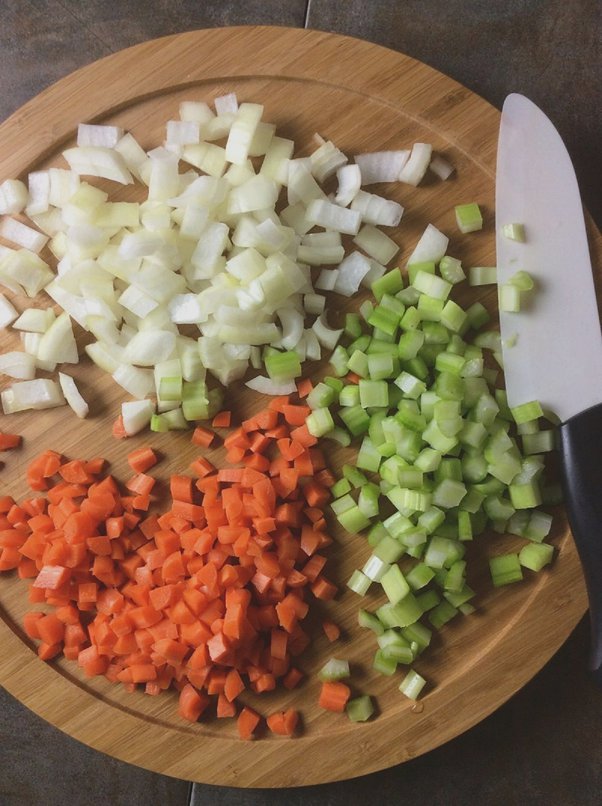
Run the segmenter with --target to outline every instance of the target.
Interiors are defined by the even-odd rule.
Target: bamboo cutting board
[[[232,721],[211,719],[193,725],[177,718],[175,693],[155,697],[127,693],[103,679],[85,679],[72,661],[40,662],[19,624],[28,607],[25,583],[8,573],[0,578],[0,682],[33,711],[75,738],[116,757],[161,773],[201,782],[244,787],[284,787],[319,783],[353,777],[400,763],[445,743],[488,715],[528,681],[563,643],[587,607],[578,558],[562,512],[557,515],[552,539],[558,550],[553,567],[504,590],[491,590],[486,557],[515,545],[513,538],[484,536],[468,549],[474,574],[467,581],[477,590],[477,614],[448,623],[416,667],[429,681],[423,697],[416,705],[398,693],[400,674],[385,679],[370,670],[374,641],[355,626],[359,597],[344,589],[344,581],[370,554],[365,540],[332,530],[336,539],[327,568],[345,592],[323,609],[344,628],[344,641],[330,646],[317,626],[313,645],[300,659],[308,680],[296,691],[263,695],[250,701],[263,715],[290,705],[303,711],[303,733],[295,741],[266,736],[253,742],[239,741]],[[380,192],[406,206],[406,215],[392,236],[401,245],[401,266],[429,221],[451,236],[450,252],[467,264],[494,265],[493,198],[499,112],[460,85],[409,57],[354,39],[303,30],[243,27],[192,32],[144,43],[101,60],[65,78],[31,101],[0,127],[0,181],[61,162],[60,151],[73,144],[78,122],[114,123],[132,131],[146,149],[161,144],[166,120],[176,118],[181,100],[211,100],[233,90],[240,99],[265,105],[264,119],[277,124],[277,134],[294,139],[301,155],[309,153],[314,131],[334,141],[346,154],[407,147],[416,141],[428,142],[455,166],[455,175],[445,183],[429,178],[418,188],[385,186]],[[25,495],[24,472],[28,462],[40,449],[53,448],[72,458],[108,457],[114,475],[127,480],[126,453],[150,440],[147,433],[122,442],[111,438],[109,430],[123,396],[119,388],[86,360],[72,371],[92,409],[88,420],[78,421],[68,408],[2,417],[0,429],[24,434],[24,448],[7,455],[0,476],[0,494]],[[356,690],[376,696],[380,713],[375,720],[361,725],[317,708],[319,685],[315,673],[330,655],[350,659]],[[185,470],[197,453],[186,434],[152,435],[152,444],[164,458],[158,468],[162,478]],[[484,231],[462,237],[455,226],[453,206],[476,200],[484,210]],[[240,418],[260,408],[263,401],[237,384],[227,391],[226,403]],[[594,264],[600,264],[600,233],[589,227]],[[0,335],[3,352],[17,343],[7,330]],[[340,449],[330,457],[335,468],[351,456]],[[136,198],[135,192],[120,190],[115,199]],[[206,455],[217,463],[223,458],[218,449]],[[370,594],[365,601],[372,610],[379,600]],[[473,301],[477,292],[466,291],[463,302]],[[479,296],[493,309],[493,296]],[[340,298],[329,303],[342,310]],[[16,298],[20,311],[27,301]]]

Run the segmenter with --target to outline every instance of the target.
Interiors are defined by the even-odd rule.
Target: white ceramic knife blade
[[[516,93],[507,98],[503,107],[499,139],[496,186],[496,232],[498,283],[504,283],[519,269],[527,270],[536,280],[536,288],[528,294],[529,302],[519,313],[500,312],[508,403],[513,407],[535,399],[559,416],[558,442],[567,515],[583,567],[590,607],[591,644],[590,667],[602,687],[602,468],[599,457],[602,440],[602,336],[581,203],[575,174],[564,144],[551,122],[531,101]],[[504,224],[523,223],[526,233],[525,243],[512,242],[501,233]]]
[[[602,338],[580,195],[572,163],[560,136],[546,115],[532,102],[520,94],[510,94],[504,102],[498,144],[496,186],[496,240],[498,284],[505,283],[517,271],[523,269],[533,276],[537,287],[523,297],[519,313],[500,312],[500,318],[508,402],[511,407],[536,399],[564,421],[602,401]],[[520,222],[525,227],[526,243],[513,242],[501,233],[502,225]]]

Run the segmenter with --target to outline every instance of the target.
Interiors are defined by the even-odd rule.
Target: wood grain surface
[[[551,538],[558,549],[554,567],[511,587],[493,592],[488,578],[487,557],[516,544],[510,536],[484,536],[469,548],[478,613],[448,624],[416,668],[430,681],[424,697],[415,705],[398,692],[399,675],[387,679],[371,672],[372,640],[355,626],[358,598],[348,590],[326,608],[344,628],[345,641],[336,650],[319,636],[301,660],[309,679],[297,692],[278,692],[247,700],[265,714],[289,704],[303,711],[304,733],[294,741],[265,737],[250,743],[241,742],[229,720],[212,720],[192,725],[178,719],[174,693],[155,698],[127,693],[103,679],[84,679],[75,664],[63,660],[47,664],[40,662],[18,624],[28,607],[25,583],[7,574],[0,581],[0,682],[32,710],[77,739],[124,760],[166,774],[200,782],[249,787],[287,787],[349,778],[394,765],[438,746],[483,719],[529,680],[562,644],[587,608],[579,561],[563,515],[559,511]],[[340,36],[292,29],[251,27],[198,31],[144,43],[101,60],[60,81],[16,112],[0,129],[0,178],[24,176],[33,169],[63,164],[59,152],[74,142],[78,122],[112,122],[132,131],[146,149],[162,143],[165,121],[177,117],[178,104],[186,99],[211,101],[224,92],[235,91],[240,99],[265,104],[264,119],[277,124],[279,134],[295,139],[300,155],[309,153],[314,131],[333,140],[346,153],[405,147],[416,141],[429,142],[457,168],[454,177],[445,183],[427,179],[420,188],[386,186],[381,192],[405,205],[407,212],[392,237],[400,244],[402,266],[429,221],[451,236],[450,251],[468,264],[494,265],[493,207],[495,158],[499,112],[450,79],[409,58],[377,46]],[[29,459],[43,448],[55,448],[71,458],[106,455],[117,478],[127,479],[126,453],[149,440],[148,434],[119,443],[108,432],[123,397],[120,388],[85,360],[73,371],[92,407],[90,419],[80,422],[66,408],[2,418],[2,428],[25,434],[24,450],[8,457],[0,479],[0,494],[25,494],[24,471]],[[314,673],[332,653],[350,659],[357,689],[378,697],[380,715],[368,724],[356,725],[316,707],[319,685]],[[329,555],[331,574],[341,585],[370,552],[364,540],[332,530],[337,540]],[[152,435],[153,446],[162,454],[161,477],[184,471],[197,454],[185,434]],[[477,200],[485,213],[483,232],[463,237],[455,228],[453,205]],[[264,402],[238,385],[227,390],[227,403],[239,417],[258,409]],[[589,230],[594,265],[599,265],[601,238],[591,226]],[[137,190],[111,190],[114,199],[134,199]],[[334,468],[351,455],[340,450],[331,454]],[[11,335],[2,333],[2,350],[12,347]],[[478,296],[493,310],[492,293]],[[466,291],[460,301],[476,299],[477,291]],[[207,453],[211,460],[223,461],[220,450]],[[344,309],[335,297],[330,308]],[[15,304],[21,310],[27,301],[17,298]],[[369,595],[369,608],[380,601]]]

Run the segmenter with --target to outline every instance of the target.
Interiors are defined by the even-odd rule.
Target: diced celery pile
[[[400,690],[414,700],[426,682],[411,666],[430,643],[432,632],[459,615],[473,612],[474,591],[467,582],[466,546],[485,532],[510,533],[526,540],[519,553],[500,553],[491,542],[490,563],[492,582],[496,587],[521,580],[524,573],[540,570],[553,559],[553,546],[543,543],[551,528],[551,517],[537,508],[543,503],[557,503],[557,489],[543,484],[544,453],[553,449],[553,431],[539,429],[545,414],[537,400],[509,410],[504,391],[497,386],[502,361],[499,331],[482,329],[491,321],[487,310],[478,301],[465,310],[451,298],[452,289],[466,278],[459,260],[445,256],[438,262],[409,265],[406,288],[400,269],[393,269],[372,284],[374,301],[362,304],[359,314],[347,314],[344,342],[332,353],[332,374],[314,388],[307,401],[312,410],[306,422],[311,433],[359,447],[354,465],[344,465],[341,477],[333,487],[332,511],[347,532],[364,533],[372,552],[364,566],[354,571],[347,586],[362,598],[377,584],[386,600],[374,613],[359,609],[359,624],[375,633],[374,668],[386,676],[405,668]],[[468,272],[471,286],[496,281],[495,269],[483,266]],[[481,213],[476,204],[455,209],[464,226],[475,228]],[[520,295],[534,287],[530,275],[521,271],[506,285]],[[350,718],[360,719],[371,710],[365,701],[351,705]]]

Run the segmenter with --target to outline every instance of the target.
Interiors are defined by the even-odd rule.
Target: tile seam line
[[[312,0],[306,0],[306,4],[304,18],[303,26],[306,30],[309,26],[309,21],[311,12],[311,8]]]
[[[66,5],[60,0],[56,0],[56,3],[80,25],[104,47],[108,50],[109,53],[113,53],[116,51],[86,23],[85,19],[83,19],[76,14]]]

